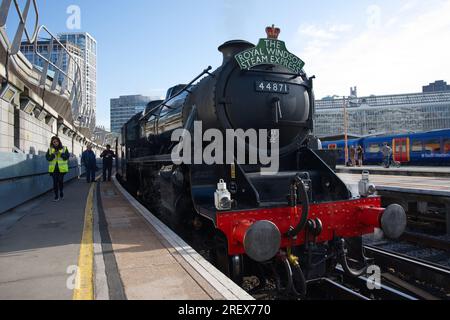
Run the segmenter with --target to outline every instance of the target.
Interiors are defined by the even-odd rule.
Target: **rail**
[[[429,284],[442,288],[446,290],[450,290],[450,269],[448,268],[425,261],[400,254],[395,252],[366,245],[364,247],[366,254],[370,257],[375,259],[375,264],[383,267],[386,269],[390,269],[390,268],[409,276],[417,280],[424,281]]]

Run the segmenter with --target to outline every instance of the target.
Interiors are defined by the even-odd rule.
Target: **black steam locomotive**
[[[217,70],[207,69],[187,85],[177,86],[169,90],[165,101],[152,101],[144,112],[135,116],[122,128],[122,164],[121,177],[131,192],[153,209],[164,221],[175,229],[189,230],[190,234],[207,248],[211,258],[219,268],[238,283],[247,275],[258,276],[262,284],[267,278],[275,279],[279,288],[301,296],[305,295],[307,281],[329,274],[339,262],[349,274],[356,276],[365,272],[368,263],[363,252],[361,236],[373,233],[375,228],[382,228],[388,237],[399,237],[406,227],[406,214],[400,206],[395,205],[382,209],[380,198],[374,195],[374,188],[366,181],[362,181],[362,197],[356,199],[330,167],[324,151],[319,150],[319,142],[313,136],[314,97],[313,80],[304,73],[302,61],[287,51],[284,42],[277,40],[280,30],[270,26],[266,31],[268,36],[256,46],[246,41],[229,41],[218,48],[223,53],[223,63]],[[174,153],[185,159],[204,149],[215,144],[219,160],[212,164],[174,160]],[[248,133],[232,137],[237,144],[228,149],[215,138],[191,141],[191,136],[204,138],[204,133],[212,129],[226,137],[231,130]],[[249,161],[253,154],[265,155],[278,160],[277,174],[264,172],[271,164]],[[255,137],[248,130],[265,131],[269,134]],[[237,157],[239,146],[246,152],[244,157]],[[178,144],[173,138],[175,131],[180,131]],[[187,142],[189,148],[176,152],[182,142],[185,147]],[[350,265],[350,259],[359,263]],[[270,148],[276,144],[276,151]]]

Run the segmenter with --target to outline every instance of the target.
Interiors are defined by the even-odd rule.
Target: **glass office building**
[[[54,43],[52,47],[52,51],[50,56],[50,60],[53,64],[58,65],[58,60],[61,56],[62,60],[61,70],[67,71],[68,76],[75,80],[76,66],[73,64],[69,63],[70,60],[68,55],[61,45]],[[24,41],[21,45],[21,51],[27,59],[35,66],[42,68],[44,65],[44,60],[39,55],[35,54],[35,45]],[[82,70],[84,62],[81,49],[77,46],[71,43],[63,41],[61,43],[67,51],[71,54],[75,61]],[[37,42],[37,51],[44,57],[48,58],[50,47],[50,40],[42,40]],[[55,68],[51,65],[49,65],[49,71],[56,72]],[[64,77],[60,76],[59,83],[61,85]]]
[[[135,115],[140,112],[144,111],[148,103],[155,100],[159,100],[159,97],[148,97],[140,95],[132,95],[128,96],[122,96],[116,99],[111,99],[110,108],[111,106],[111,132],[116,133],[120,133],[123,126],[129,120]]]
[[[83,88],[83,94],[84,108],[81,113],[82,117],[80,120],[82,127],[87,127],[93,132],[95,128],[96,124],[97,94],[97,41],[88,33],[80,32],[78,33],[62,33],[58,35],[60,41],[64,41],[72,43],[79,47],[81,49],[83,60],[84,61],[82,70]]]
[[[361,136],[375,134],[399,134],[411,132],[422,132],[450,128],[450,91],[434,91],[436,92],[410,94],[362,97],[355,97],[347,99],[348,135]],[[326,137],[344,135],[344,99],[330,99],[316,101],[315,128],[315,135],[322,138]]]
[[[74,115],[80,127],[89,128],[93,133],[96,123],[97,70],[97,44],[95,39],[87,33],[68,33],[58,35],[59,40],[72,55],[79,66],[81,71],[83,102],[80,110],[75,110]],[[37,55],[34,50],[34,44],[30,45],[27,41],[21,44],[21,51],[32,64],[38,67],[43,67],[43,63],[42,58]],[[37,45],[38,52],[46,58],[50,49],[50,40],[40,40]],[[53,44],[52,48],[51,59],[52,63],[57,64],[59,54],[62,50],[61,45]],[[68,69],[67,63],[68,59],[67,54],[63,54],[63,71]],[[75,67],[69,66],[68,74],[74,79]],[[50,64],[49,69],[54,72],[54,69]]]

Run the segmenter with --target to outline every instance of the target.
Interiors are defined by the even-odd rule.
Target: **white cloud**
[[[418,0],[408,0],[404,2],[400,9],[400,12],[405,12],[414,9],[418,4]]]
[[[450,80],[450,0],[444,0],[414,15],[394,15],[383,24],[383,19],[379,29],[368,28],[355,33],[351,39],[341,39],[318,37],[310,42],[298,53],[307,63],[306,70],[311,74],[317,75],[316,86],[316,93],[318,97],[334,94],[348,95],[350,86],[358,85],[360,95],[399,93],[420,91],[421,86],[437,79]],[[317,26],[315,30],[321,30]]]
[[[299,37],[309,39],[308,43],[305,50],[307,55],[316,55],[322,52],[326,48],[332,45],[333,41],[339,40],[343,34],[348,32],[352,30],[352,25],[346,24],[338,24],[330,25],[326,27],[320,27],[310,24],[312,25],[303,25],[298,29],[298,33]]]
[[[323,28],[319,27],[315,25],[304,25],[299,28],[298,33],[308,37],[311,37],[317,39],[323,39],[328,40],[337,39],[341,36],[338,34],[342,33],[347,32],[351,30],[352,26],[347,24],[336,24]]]
[[[337,24],[329,27],[329,30],[334,33],[341,33],[351,31],[351,30],[353,26],[349,24]]]
[[[336,35],[333,33],[325,29],[319,28],[317,26],[313,25],[306,25],[308,26],[304,26],[300,27],[299,32],[304,35],[307,36],[315,38],[324,39],[336,39]]]

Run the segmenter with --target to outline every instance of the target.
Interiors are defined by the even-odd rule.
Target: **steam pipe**
[[[295,295],[300,297],[301,298],[307,297],[306,296],[307,292],[307,288],[306,279],[300,265],[298,264],[294,265],[292,270],[294,274],[294,272],[296,272],[298,281],[295,282],[293,286],[293,291]],[[295,284],[299,285],[298,289]]]
[[[368,267],[366,264],[362,269],[358,270],[355,270],[351,268],[348,264],[348,260],[347,255],[345,251],[345,239],[340,239],[338,246],[339,246],[339,253],[338,257],[339,261],[343,268],[346,273],[351,276],[357,278],[363,275],[367,272]]]
[[[286,237],[292,238],[297,236],[305,227],[307,223],[308,215],[309,217],[310,203],[308,193],[305,185],[301,178],[298,175],[293,181],[291,185],[290,205],[297,207],[297,191],[300,191],[300,198],[302,202],[303,209],[302,212],[302,216],[298,225],[294,228],[289,231],[286,235]]]

